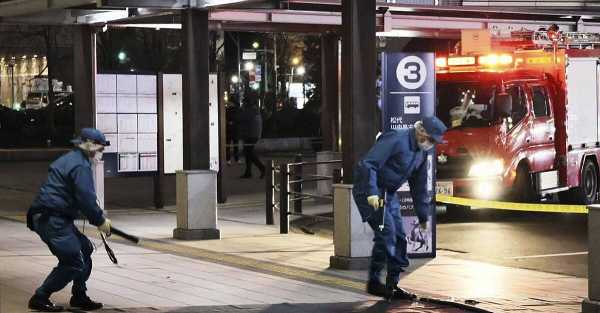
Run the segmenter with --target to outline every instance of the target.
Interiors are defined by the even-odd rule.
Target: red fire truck
[[[490,199],[509,199],[517,201],[532,202],[556,193],[562,202],[588,204],[596,202],[598,193],[600,152],[600,34],[568,32],[531,32],[529,38],[495,43],[492,49],[496,53],[440,56],[436,58],[437,76],[437,102],[436,113],[449,128],[442,143],[437,146],[437,170],[438,188],[449,190],[456,196]]]

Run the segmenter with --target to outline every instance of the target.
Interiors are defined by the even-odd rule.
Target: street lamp
[[[255,42],[252,43],[252,47],[255,49],[258,49],[259,47],[259,43],[255,41]]]
[[[254,69],[254,63],[252,62],[246,62],[244,65],[244,67],[246,71],[250,71]]]
[[[304,75],[306,70],[305,71],[305,67],[303,66],[299,66],[296,71],[298,75]]]
[[[125,52],[124,51],[120,51],[117,56],[117,57],[120,62],[124,62],[126,60],[127,56]]]
[[[237,75],[233,75],[231,78],[231,82],[234,84],[237,84],[239,81],[239,77]]]
[[[296,57],[295,56],[292,60],[292,64],[294,65],[298,65],[300,62],[300,58]]]

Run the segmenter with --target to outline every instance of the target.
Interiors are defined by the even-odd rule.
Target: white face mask
[[[429,137],[421,122],[416,122],[415,127],[417,143],[419,147],[422,151],[427,151],[431,150],[434,146],[434,144]]]
[[[99,162],[100,161],[101,161],[103,156],[103,152],[99,151],[95,153],[94,156],[94,160]]]
[[[428,140],[426,140],[422,142],[418,142],[418,144],[419,148],[423,151],[427,151],[431,150],[434,146],[434,145],[435,144]]]

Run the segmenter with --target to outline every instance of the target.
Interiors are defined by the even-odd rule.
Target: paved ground
[[[221,264],[215,261],[207,262],[194,258],[112,242],[111,246],[117,253],[120,265],[114,265],[109,262],[99,240],[89,233],[89,226],[88,233],[98,248],[94,255],[94,270],[88,286],[90,296],[106,304],[106,308],[100,312],[160,313],[173,312],[186,313],[197,312],[220,313],[239,312],[271,312],[275,313],[314,312],[412,312],[417,313],[438,312],[457,313],[466,311],[452,306],[422,302],[395,301],[391,303],[366,295],[359,291],[351,291],[308,282]],[[0,239],[0,258],[2,262],[0,268],[0,313],[14,313],[27,312],[26,303],[33,291],[56,262],[35,234],[26,230],[21,222],[0,219],[0,225],[3,235]],[[52,297],[55,302],[64,306],[68,303],[69,293],[67,288]]]
[[[587,217],[582,215],[540,214],[513,212],[487,211],[483,210],[467,217],[449,218],[444,215],[439,215],[438,234],[438,248],[458,252],[458,257],[501,265],[583,277],[587,277]],[[0,161],[0,199],[0,212],[17,214],[24,211],[30,204],[46,174],[46,162],[13,163]],[[121,208],[148,208],[153,206],[152,195],[153,187],[151,178],[130,178],[106,179],[106,202],[109,209]],[[238,178],[243,169],[243,165],[234,164],[225,168],[229,198],[224,207],[234,207],[240,203],[264,203],[264,183],[257,179],[243,180]],[[308,220],[306,229],[327,236],[332,237],[331,225]],[[167,204],[174,204],[174,179],[170,176],[167,180]]]
[[[239,313],[325,313],[397,313],[432,313],[437,312],[456,313],[465,312],[465,311],[443,305],[416,303],[399,302],[389,303],[382,301],[369,301],[367,302],[339,303],[303,304],[297,304],[287,303],[271,305],[257,305],[202,307],[191,307],[162,310],[153,308],[139,308],[128,310],[104,310],[103,313],[121,313],[125,312],[138,313]]]
[[[149,307],[166,308],[189,306],[259,305],[285,303],[330,303],[367,301],[371,298],[362,294],[279,277],[184,257],[116,243],[112,243],[112,248],[118,253],[119,265],[115,266],[109,262],[99,242],[95,240],[98,249],[94,257],[95,267],[88,287],[92,296],[114,308]],[[35,234],[26,230],[22,223],[0,220],[0,227],[3,235],[0,239],[0,256],[2,260],[0,270],[0,282],[2,289],[0,295],[0,312],[5,313],[25,312],[26,302],[29,296],[43,278],[56,263],[55,259]],[[55,301],[63,304],[68,302],[69,292],[65,290],[54,297]]]
[[[236,273],[241,270],[248,275],[267,276],[275,281],[282,278],[292,284],[330,289],[351,294],[340,310],[348,310],[346,306],[357,305],[369,312],[426,312],[426,308],[382,307],[383,303],[364,297],[365,271],[338,271],[329,269],[329,257],[334,253],[331,239],[326,236],[311,236],[299,233],[279,235],[277,226],[264,226],[263,182],[256,179],[239,181],[240,166],[232,166],[228,172],[228,187],[239,192],[229,197],[229,202],[220,208],[219,219],[223,240],[184,242],[172,240],[171,236],[175,223],[174,207],[161,211],[148,211],[152,187],[151,180],[144,178],[107,180],[107,201],[111,218],[122,227],[145,238],[140,248],[114,244],[123,266],[115,268],[101,255],[96,256],[99,287],[95,286],[117,309],[132,308],[138,311],[157,309],[161,312],[189,310],[235,312],[238,305],[255,305],[243,308],[251,312],[287,312],[293,308],[307,313],[311,309],[302,298],[294,298],[295,307],[282,305],[291,301],[280,294],[277,303],[220,301],[212,295],[195,295],[199,287],[171,275],[179,274],[182,278],[198,279],[204,283],[205,277],[193,277],[190,273],[203,272],[199,270],[181,272],[180,261],[186,266],[209,268],[215,263]],[[497,312],[578,312],[582,298],[587,294],[587,280],[567,275],[560,275],[501,266],[506,265],[535,268],[532,263],[544,260],[539,266],[542,270],[583,276],[584,256],[538,256],[544,254],[585,251],[585,220],[569,217],[530,215],[484,216],[480,215],[467,219],[442,219],[438,229],[438,246],[446,250],[439,250],[436,260],[416,260],[402,280],[402,285],[421,294],[463,302],[467,299],[476,301],[478,307]],[[20,243],[25,225],[7,227],[0,223],[0,233],[19,241],[12,245],[29,247],[30,251],[3,251],[6,243],[0,242],[0,313],[11,312],[15,308],[22,308],[33,289],[55,262],[35,236]],[[45,164],[0,163],[0,211],[4,215],[22,215],[45,175]],[[160,303],[127,303],[132,300],[120,299],[128,293],[115,292],[113,282],[118,286],[133,289],[145,288],[146,284],[168,289],[176,285],[176,295],[180,290],[195,290],[189,302],[162,290],[154,290],[143,297],[144,301],[175,301]],[[316,213],[331,211],[330,205],[306,205],[306,211]],[[118,279],[129,279],[142,275],[141,283],[118,285]],[[228,286],[228,278],[213,279],[209,289],[218,289],[219,283]],[[322,294],[321,303],[330,303],[332,311],[341,298],[329,299]],[[260,285],[260,294],[271,292],[264,285]],[[235,295],[244,294],[243,290],[234,289]],[[128,206],[135,206],[135,210],[121,210]],[[8,263],[21,269],[7,269]],[[134,264],[135,268],[126,268],[126,264]],[[67,294],[58,299],[65,302]],[[571,266],[574,259],[581,263]],[[256,292],[256,285],[252,283],[252,291]]]

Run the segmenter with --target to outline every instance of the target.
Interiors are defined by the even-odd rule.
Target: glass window
[[[547,93],[547,92],[543,86],[532,86],[533,105],[534,113],[536,117],[550,116],[550,112]]]
[[[519,123],[523,119],[527,112],[527,110],[524,99],[525,99],[524,95],[523,90],[520,86],[512,86],[508,88],[507,92],[511,95],[512,99],[512,111],[511,116],[512,124],[515,125]]]
[[[440,82],[437,87],[437,115],[449,128],[466,127],[486,127],[490,125],[494,122],[493,111],[493,102],[496,86],[487,82]]]

